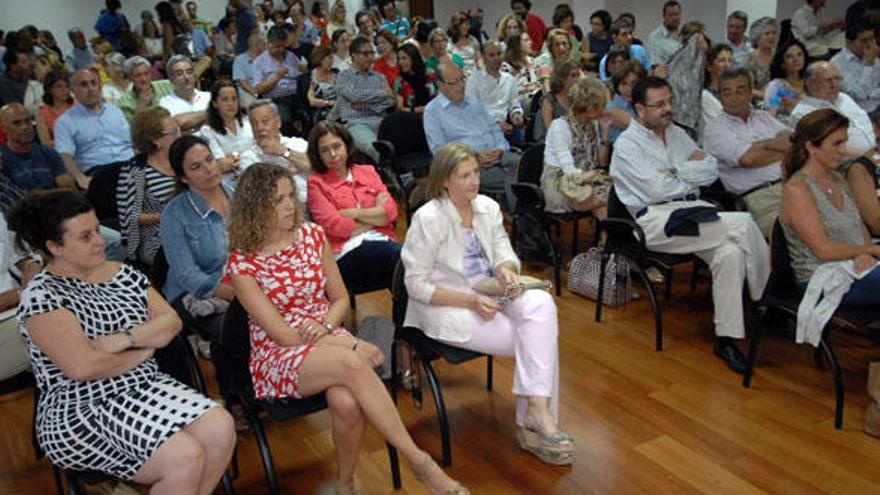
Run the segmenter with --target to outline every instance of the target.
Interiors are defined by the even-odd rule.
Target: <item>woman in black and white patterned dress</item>
[[[9,215],[9,227],[18,234],[18,239],[42,251],[49,264],[22,291],[19,315],[21,332],[27,340],[29,356],[41,394],[35,426],[38,442],[54,465],[77,470],[94,469],[141,484],[152,485],[151,494],[170,493],[211,494],[231,456],[235,438],[231,416],[217,404],[158,370],[152,353],[167,344],[182,327],[178,316],[140,273],[126,265],[105,261],[103,241],[93,207],[80,195],[66,190],[25,197]]]

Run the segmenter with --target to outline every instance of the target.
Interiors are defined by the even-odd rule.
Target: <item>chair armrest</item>
[[[394,145],[390,141],[384,140],[377,140],[373,142],[373,146],[379,154],[381,159],[385,160],[386,159],[391,160],[395,156],[396,152]]]
[[[514,182],[510,184],[511,191],[517,202],[517,207],[518,209],[521,203],[537,210],[542,214],[544,213],[545,203],[542,190],[534,184],[522,182]]]
[[[599,222],[599,229],[607,230],[608,224],[612,224],[625,226],[631,229],[636,235],[637,240],[640,246],[643,250],[647,250],[646,245],[646,238],[643,229],[634,221],[630,219],[617,217],[609,217]]]

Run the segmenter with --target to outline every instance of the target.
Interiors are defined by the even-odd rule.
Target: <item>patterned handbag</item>
[[[568,277],[568,288],[570,292],[582,295],[593,300],[597,299],[598,286],[602,251],[597,247],[592,247],[585,253],[578,254],[571,262]],[[608,306],[614,307],[624,305],[630,300],[631,292],[631,282],[628,258],[618,254],[612,254],[607,261],[603,291],[603,303]]]

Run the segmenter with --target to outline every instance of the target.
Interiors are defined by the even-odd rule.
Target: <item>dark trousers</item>
[[[368,292],[385,288],[390,289],[392,285],[393,273],[400,257],[401,244],[393,241],[364,241],[361,245],[346,254],[337,261],[343,280],[350,294]]]

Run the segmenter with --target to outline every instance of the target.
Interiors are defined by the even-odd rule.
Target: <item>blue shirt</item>
[[[87,69],[95,63],[93,51],[87,44],[85,48],[81,49],[74,47],[71,52],[66,58],[67,62],[74,70]]]
[[[296,79],[300,73],[298,68],[299,60],[293,53],[285,50],[283,63],[280,63],[271,56],[268,50],[266,50],[255,58],[251,66],[252,74],[251,83],[255,88],[261,83],[272,77],[278,67],[283,64],[287,69],[287,73],[282,77],[270,91],[262,95],[267,98],[279,98],[296,94],[297,84]]]
[[[651,70],[651,65],[648,59],[647,52],[644,47],[640,45],[632,44],[630,47],[630,58],[639,61],[646,71],[649,75]],[[605,70],[606,59],[608,55],[607,54],[601,58],[599,69],[600,77],[602,81],[606,81],[610,79],[611,75],[607,74]]]
[[[205,55],[207,49],[212,47],[213,45],[207,34],[202,29],[195,29],[189,34],[192,37],[194,54],[200,57]]]
[[[222,278],[229,253],[227,232],[224,218],[216,211],[210,208],[200,196],[191,190],[186,190],[171,199],[162,212],[160,226],[160,238],[169,267],[167,278],[162,291],[168,301],[174,301],[187,293],[201,299],[210,297]],[[231,201],[234,193],[233,188],[224,183],[223,187]]]
[[[22,154],[13,151],[6,145],[0,147],[0,154],[2,154],[2,171],[14,181],[18,186],[27,191],[38,189],[48,189],[57,187],[55,177],[66,174],[66,167],[58,152],[53,149],[38,143],[33,143],[30,153]]]
[[[631,114],[634,119],[635,117],[635,113],[633,104],[625,99],[619,94],[615,94],[614,98],[606,105],[606,110],[617,109],[623,110]],[[613,144],[624,129],[612,125],[609,129],[609,142]]]
[[[129,24],[124,15],[120,13],[113,13],[105,10],[100,13],[98,18],[94,27],[96,31],[100,34],[102,38],[111,44],[118,50],[121,48],[120,31],[124,28],[128,28]]]
[[[458,104],[452,102],[441,93],[436,96],[426,107],[424,117],[424,128],[428,144],[432,153],[436,153],[441,146],[450,143],[461,143],[469,145],[478,152],[494,149],[509,150],[509,145],[496,121],[489,115],[482,103],[471,96],[466,95],[463,101]]]
[[[131,159],[134,155],[132,148],[129,124],[121,110],[113,104],[103,103],[99,112],[93,112],[78,102],[59,118],[55,127],[56,150],[60,153],[72,155],[80,170],[84,172],[96,167]]]
[[[232,72],[232,79],[240,90],[242,89],[239,81],[244,80],[250,83],[253,76],[253,59],[248,52],[245,52],[234,57]]]
[[[250,35],[252,30],[259,27],[255,14],[255,10],[253,6],[240,7],[236,10],[235,21],[237,35],[235,53],[240,54],[246,52],[248,48],[247,40]]]

